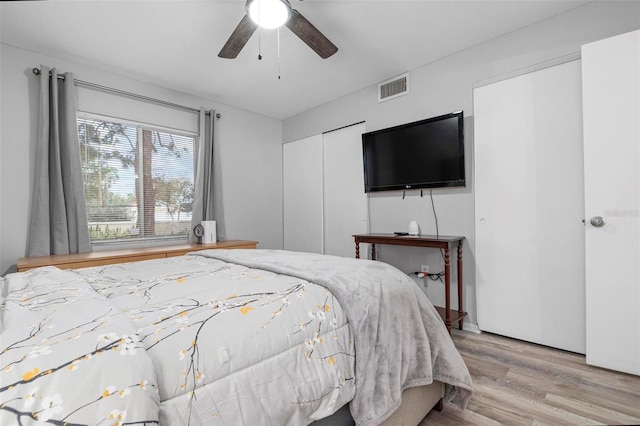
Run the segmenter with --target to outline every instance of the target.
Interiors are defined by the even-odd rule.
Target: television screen
[[[465,186],[464,149],[463,112],[461,111],[363,134],[363,148],[365,192]]]

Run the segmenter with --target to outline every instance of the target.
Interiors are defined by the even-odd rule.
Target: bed
[[[274,250],[207,250],[178,257],[72,270],[43,267],[1,278],[0,424],[29,424],[34,423],[110,425],[135,424],[290,425],[355,423],[359,425],[417,424],[436,402],[448,401],[463,410],[473,392],[470,375],[436,311],[415,283],[399,270],[380,262]]]

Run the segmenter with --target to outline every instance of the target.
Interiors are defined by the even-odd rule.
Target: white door
[[[584,227],[582,120],[580,61],[573,61],[476,88],[474,92],[474,133],[475,167],[476,285],[478,326],[482,330],[580,353],[585,352]]]
[[[322,135],[316,135],[283,145],[283,191],[284,205],[283,209],[284,231],[284,250],[320,253],[323,253],[323,203],[322,194],[323,190],[322,149]]]
[[[324,168],[324,254],[351,257],[355,257],[355,247],[352,235],[367,232],[368,205],[364,187],[362,143],[362,135],[365,131],[365,125],[361,123],[323,134]]]
[[[634,374],[640,374],[640,134],[640,30],[582,46],[583,76],[585,169],[586,267],[587,363]],[[602,217],[605,223],[600,228],[589,223],[593,217]]]

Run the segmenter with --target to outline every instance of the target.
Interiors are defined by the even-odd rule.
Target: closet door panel
[[[358,124],[323,134],[324,156],[323,166],[324,170],[324,250],[325,254],[349,257],[355,257],[355,247],[352,235],[367,232],[367,199],[364,188],[362,141],[361,135],[365,132],[365,124]]]
[[[475,194],[476,218],[476,272],[478,325],[481,330],[581,353],[585,352],[584,232],[582,223],[584,200],[580,61],[573,61],[477,88],[474,92]]]
[[[640,376],[640,123],[640,30],[585,45],[582,50],[583,78],[585,159],[586,275],[587,350],[587,363]],[[604,227],[593,226],[589,220],[597,215],[605,219]]]
[[[323,253],[323,202],[322,195],[323,191],[322,148],[322,134],[291,142],[283,145],[283,149],[284,231],[284,250],[320,253]]]

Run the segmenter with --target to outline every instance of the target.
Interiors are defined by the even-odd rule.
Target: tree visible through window
[[[80,114],[77,118],[84,185],[88,217],[88,225],[92,241],[162,237],[185,236],[189,233],[194,186],[194,157],[195,137],[178,131],[157,130],[144,125],[127,123]]]

